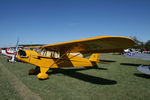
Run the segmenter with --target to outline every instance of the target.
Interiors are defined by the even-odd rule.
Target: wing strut
[[[68,51],[61,56],[60,57],[60,58],[55,61],[50,67],[51,67],[56,63],[62,58],[66,55],[67,55],[67,52],[68,54],[71,50],[70,48]]]

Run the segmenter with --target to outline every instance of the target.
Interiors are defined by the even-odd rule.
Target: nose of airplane
[[[30,61],[29,54],[30,56],[30,52],[26,50],[20,50],[18,51],[16,56],[18,60],[24,62],[28,63]]]

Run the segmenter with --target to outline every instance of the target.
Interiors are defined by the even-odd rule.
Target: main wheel
[[[39,73],[37,76],[38,78],[44,80],[44,79],[48,79],[48,74],[44,73]]]

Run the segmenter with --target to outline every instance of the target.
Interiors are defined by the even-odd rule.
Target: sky
[[[150,39],[150,0],[0,0],[0,47],[15,46],[18,38],[20,44],[51,44],[70,41],[75,40],[93,37],[102,36],[120,36],[131,37],[135,36],[141,41],[145,42]]]

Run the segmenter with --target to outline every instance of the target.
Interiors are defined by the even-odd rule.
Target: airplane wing
[[[23,48],[27,49],[25,48],[37,49],[41,47],[42,46],[26,46]]]
[[[124,48],[125,49],[130,48],[134,46],[135,42],[134,40],[126,37],[114,36],[99,36],[101,37],[97,37],[84,39],[72,41],[60,43],[55,44],[47,45],[42,46],[42,48],[44,48],[50,51],[56,51],[64,53],[68,51],[71,53],[77,53],[75,52],[86,53],[105,53],[118,52],[122,52]]]

